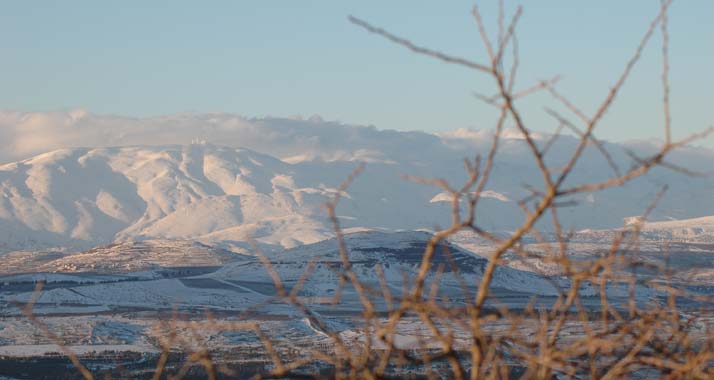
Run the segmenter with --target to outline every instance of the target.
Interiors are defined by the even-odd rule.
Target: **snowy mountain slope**
[[[345,234],[349,257],[355,272],[360,279],[376,289],[380,288],[378,267],[383,271],[385,280],[394,294],[399,294],[405,284],[411,284],[416,277],[426,244],[431,235],[425,232],[408,232],[388,233],[374,232]],[[339,284],[343,266],[335,238],[317,243],[298,247],[281,252],[269,253],[267,257],[276,271],[287,286],[293,286],[307,269],[311,261],[315,261],[316,265],[303,289],[305,293],[315,296],[331,296]],[[439,249],[432,262],[433,266],[429,281],[435,281],[438,268],[443,265],[443,273],[440,278],[441,287],[451,292],[451,296],[463,297],[461,285],[461,279],[472,290],[482,275],[488,260],[450,245],[447,249]],[[499,267],[496,272],[492,287],[533,294],[557,295],[557,291],[551,283],[534,273]],[[231,281],[242,281],[272,283],[271,276],[260,261],[230,263],[223,268],[204,277]]]
[[[219,267],[230,262],[244,259],[243,255],[191,241],[173,240],[147,240],[145,241],[131,241],[111,244],[76,253],[13,252],[3,256],[3,266],[0,270],[0,276],[31,272],[36,273],[78,273],[89,272],[97,274],[122,274],[164,269],[212,267]]]
[[[265,250],[280,249],[323,240],[332,235],[323,206],[353,167],[354,163],[332,162],[314,162],[291,164],[253,151],[203,144],[180,146],[62,149],[19,162],[0,166],[0,251],[35,250],[62,246],[70,250],[83,250],[115,241],[154,239],[197,240],[245,252],[250,246],[249,239],[255,239]],[[428,203],[436,193],[434,189],[403,181],[391,164],[376,164],[345,193],[339,209],[345,227],[408,229],[429,226],[448,219],[449,206]],[[490,207],[488,198],[483,208]]]
[[[585,229],[575,232],[570,240],[579,244],[591,244],[595,246],[610,244],[615,235],[634,232],[635,228],[639,230],[638,239],[641,245],[651,250],[665,251],[669,249],[694,252],[703,251],[709,252],[714,246],[714,216],[709,216],[684,219],[673,219],[659,221],[643,220],[639,215],[625,218],[623,227],[606,229]]]
[[[77,111],[46,113],[0,112],[0,161],[26,157],[40,151],[63,148],[22,161],[0,165],[0,252],[57,247],[80,251],[119,240],[167,239],[196,240],[241,251],[249,249],[248,237],[252,237],[268,251],[324,240],[332,235],[321,205],[356,165],[356,161],[368,162],[367,169],[350,187],[338,210],[344,227],[396,229],[432,228],[450,223],[450,206],[439,189],[403,181],[401,174],[442,178],[456,185],[464,181],[462,158],[484,153],[490,143],[492,131],[464,129],[436,134],[383,130],[324,121],[320,119],[249,119],[229,114],[179,115],[139,119],[107,116]],[[662,185],[667,182],[671,188],[650,217],[654,220],[681,219],[714,214],[714,204],[711,200],[712,177],[693,178],[666,170],[659,170],[624,187],[573,198],[577,205],[561,209],[560,217],[567,228],[615,228],[621,226],[625,217],[642,214]],[[513,229],[525,218],[516,202],[527,194],[526,187],[542,185],[525,145],[514,131],[506,130],[490,182],[480,206],[478,220],[482,228],[499,231]],[[572,184],[608,178],[610,171],[596,150],[589,147],[571,180]],[[706,172],[714,151],[688,147],[672,156],[672,162]],[[644,154],[655,145],[641,142],[629,145],[605,143],[613,158],[625,169],[632,161],[623,149],[630,148],[637,154]],[[564,135],[552,145],[546,158],[554,167],[560,165],[575,146],[575,139]],[[197,138],[220,144],[164,145],[170,143],[187,144]],[[97,148],[68,148],[79,144]],[[539,143],[550,136],[538,134]],[[160,145],[124,146],[137,143]]]
[[[130,260],[149,261],[157,256],[163,260],[154,261],[153,273],[107,273],[28,274],[0,277],[0,305],[10,305],[4,312],[10,314],[20,313],[11,303],[30,299],[34,288],[33,280],[47,280],[48,284],[38,300],[38,306],[47,308],[47,312],[63,304],[78,314],[92,312],[97,308],[104,310],[131,309],[165,310],[177,307],[182,310],[247,310],[261,304],[260,312],[287,315],[299,315],[293,307],[275,298],[277,292],[272,276],[263,262],[256,256],[240,256],[219,268],[211,267],[202,272],[189,270],[161,272],[162,266],[173,265],[171,258],[179,258],[168,250],[151,252],[158,247],[148,247],[143,253],[128,253]],[[364,232],[345,235],[353,270],[363,285],[371,289],[369,297],[381,311],[387,306],[380,292],[384,284],[392,296],[399,297],[405,289],[411,289],[418,272],[423,251],[430,235],[423,232]],[[267,253],[266,257],[286,288],[290,290],[300,282],[306,270],[310,270],[298,295],[318,312],[353,312],[361,310],[360,299],[351,285],[344,287],[338,308],[331,301],[339,290],[343,268],[335,238],[278,252]],[[438,249],[425,285],[428,294],[438,282],[438,294],[457,304],[471,300],[482,277],[487,260],[449,244],[447,249]],[[535,273],[506,267],[497,267],[491,286],[491,297],[499,304],[517,308],[523,307],[535,297],[546,303],[552,302],[560,289],[567,289],[569,281],[558,276],[544,277]],[[96,257],[108,256],[108,261],[120,260],[109,252],[95,251],[71,256],[74,262],[85,263],[85,269],[97,262]],[[625,302],[629,294],[628,286],[611,285],[607,287],[612,301]],[[581,293],[586,304],[596,303],[599,289],[585,282]],[[651,289],[639,285],[635,291],[638,302],[648,302],[656,293]],[[219,252],[207,252],[203,259],[223,257]]]
[[[212,252],[201,246],[172,246],[167,242],[147,242],[137,245],[110,246],[105,248],[68,256],[44,267],[61,269],[61,263],[71,262],[93,272],[89,273],[47,274],[50,281],[38,302],[42,304],[67,304],[104,307],[109,309],[122,307],[157,308],[167,309],[174,306],[242,310],[275,296],[276,290],[269,272],[257,257],[236,255],[236,260],[221,263],[223,267],[210,273],[190,276],[173,272],[166,278],[158,278],[145,275],[129,280],[113,274],[103,277],[96,270],[102,271],[102,266],[94,267],[104,259],[106,267],[118,269],[116,264],[138,261],[133,269],[158,269],[172,266],[177,255],[195,255],[194,263],[215,264],[210,258],[226,259],[221,252]],[[404,232],[398,233],[367,232],[345,235],[354,269],[361,281],[376,289],[380,288],[377,267],[383,268],[386,282],[393,295],[401,293],[404,281],[413,282],[429,234],[421,232]],[[294,286],[312,260],[316,265],[300,294],[318,305],[333,296],[340,282],[341,264],[335,239],[325,241],[267,254],[268,259],[288,288]],[[482,275],[486,260],[451,246],[448,255],[442,249],[436,255],[429,283],[437,280],[436,273],[441,264],[446,268],[439,280],[443,291],[453,300],[465,298],[459,281],[452,269],[457,268],[466,286],[472,291]],[[557,294],[552,284],[532,273],[500,267],[494,278],[494,290],[522,293],[525,300],[534,294],[551,295]],[[6,276],[0,280],[0,301],[25,300],[32,292],[32,283],[19,291],[13,290],[24,281],[42,277],[42,274]],[[353,289],[349,287],[345,289],[346,311],[359,305]],[[269,312],[278,312],[286,308],[272,305]],[[142,262],[152,262],[154,267],[147,268]],[[1,286],[5,282],[9,282],[9,286]]]
[[[333,190],[321,184],[314,188],[295,182],[293,168],[282,161],[250,151],[204,145],[193,145],[184,147],[83,149],[59,150],[32,159],[0,167],[0,240],[8,248],[58,245],[82,249],[118,240],[155,238],[200,240],[211,235],[226,241],[245,242],[251,235],[266,244],[283,245],[308,243],[322,239],[326,236],[319,207]]]
[[[102,147],[141,145],[186,145],[197,140],[233,147],[243,147],[265,153],[291,163],[310,161],[364,161],[370,163],[403,164],[410,161],[425,164],[434,160],[439,165],[469,157],[490,147],[493,131],[486,129],[470,129],[464,128],[436,133],[403,130],[399,131],[324,120],[318,116],[307,118],[279,118],[275,117],[251,118],[225,113],[192,114],[188,113],[141,118],[94,114],[80,109],[68,111],[46,112],[32,112],[0,111],[0,163],[22,160],[50,151],[81,146]],[[633,141],[621,144],[606,141],[605,145],[617,163],[631,163],[623,147],[640,154],[653,153],[659,143],[655,141]],[[711,171],[706,159],[714,157],[714,151],[702,148],[685,148],[672,156],[674,161],[696,170]],[[515,129],[506,129],[503,134],[504,144],[500,153],[510,157],[526,156],[527,152],[520,135]],[[574,143],[574,139],[566,135],[559,138],[551,148],[546,158],[555,162],[563,160]],[[593,168],[601,167],[596,172],[607,172],[606,163],[593,149],[587,156],[596,158]],[[547,141],[551,136],[543,132],[533,134],[537,141]],[[392,126],[407,130],[408,126]],[[444,126],[434,126],[442,131]]]
[[[645,223],[642,229],[643,236],[652,238],[656,236],[663,240],[687,241],[692,242],[694,241],[714,243],[714,216],[708,216],[706,217],[694,218],[690,219],[653,222]]]

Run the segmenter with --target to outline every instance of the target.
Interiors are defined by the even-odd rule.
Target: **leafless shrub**
[[[451,195],[452,225],[434,232],[425,247],[417,276],[401,294],[392,294],[380,268],[376,269],[381,283],[377,289],[362,281],[354,270],[336,211],[340,196],[364,167],[360,165],[325,206],[334,229],[342,265],[341,280],[333,302],[338,305],[346,287],[353,288],[361,305],[362,340],[350,340],[330,327],[298,293],[316,266],[313,261],[295,286],[288,290],[268,259],[256,251],[277,288],[277,298],[297,308],[329,337],[330,345],[287,360],[277,352],[269,335],[256,323],[225,324],[209,318],[201,322],[171,321],[154,379],[162,378],[168,353],[188,337],[173,333],[180,324],[191,329],[246,330],[255,333],[270,358],[271,368],[255,375],[254,379],[300,378],[372,379],[405,378],[414,370],[429,379],[504,379],[518,377],[526,379],[578,378],[613,379],[656,377],[672,379],[714,379],[714,340],[708,333],[712,318],[705,313],[683,312],[677,305],[682,297],[710,303],[710,298],[689,294],[684,287],[673,285],[671,269],[637,259],[641,221],[615,234],[606,253],[584,261],[571,258],[570,233],[559,220],[559,208],[575,195],[621,186],[660,166],[690,174],[686,168],[679,168],[665,161],[671,152],[711,133],[711,129],[676,141],[671,138],[667,14],[671,0],[662,0],[659,14],[653,19],[630,59],[592,115],[586,113],[556,89],[558,77],[518,89],[514,86],[519,63],[516,26],[522,12],[520,7],[507,23],[500,1],[496,41],[491,39],[477,7],[472,12],[488,59],[482,62],[470,60],[420,46],[353,16],[348,19],[355,25],[413,51],[455,65],[463,66],[494,80],[495,94],[478,96],[500,112],[488,153],[465,162],[466,180],[458,187],[440,179],[406,178],[439,188]],[[647,157],[634,157],[634,165],[624,170],[617,165],[594,133],[636,65],[645,47],[658,29],[662,32],[664,142],[657,152]],[[531,189],[531,196],[520,203],[525,220],[506,238],[479,226],[478,205],[492,173],[505,124],[512,123],[519,130],[542,177],[543,187]],[[488,299],[499,305],[491,291],[495,272],[508,252],[557,266],[568,284],[549,308],[530,304],[521,311],[503,307],[486,308]],[[494,244],[479,284],[468,284],[461,279],[465,302],[453,303],[440,294],[439,280],[428,282],[428,276],[441,277],[445,267],[434,267],[433,259],[440,247],[446,251],[448,238],[465,229]],[[519,109],[518,100],[540,91],[547,92],[573,115],[547,110],[559,125],[551,140],[540,146]],[[570,185],[567,181],[588,146],[595,146],[612,170],[611,178],[598,182]],[[563,168],[550,167],[545,160],[552,142],[567,127],[580,139]],[[220,369],[206,349],[193,350],[186,365],[202,364],[211,379],[217,377]],[[398,343],[399,327],[407,318],[418,321],[422,329],[413,333],[417,344],[406,348]],[[665,301],[636,302],[636,287],[647,287],[666,295]],[[596,312],[583,305],[582,289],[586,286],[599,290],[599,308]],[[607,290],[614,285],[630,289],[626,307],[616,306]],[[327,375],[303,370],[309,362],[334,369]],[[530,237],[542,243],[543,251],[535,252],[524,247],[523,238]],[[549,218],[555,240],[536,227],[538,221]],[[93,377],[70,351],[65,352],[87,380]],[[638,267],[659,272],[660,276],[642,278],[635,275]],[[665,188],[642,215],[644,221]],[[31,314],[31,303],[25,313],[42,328],[42,324]],[[374,300],[382,300],[387,308],[381,313]],[[173,378],[180,378],[185,371],[181,368]]]

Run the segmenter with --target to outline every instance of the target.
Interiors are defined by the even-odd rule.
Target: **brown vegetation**
[[[336,331],[331,330],[298,294],[304,282],[310,276],[315,264],[310,264],[298,284],[288,290],[267,259],[263,259],[266,270],[270,272],[280,299],[294,306],[329,335],[331,345],[292,357],[279,354],[268,333],[253,323],[222,324],[209,318],[202,322],[172,322],[193,324],[192,329],[247,330],[255,332],[272,359],[271,369],[253,378],[306,378],[367,379],[403,378],[416,371],[426,378],[483,379],[504,379],[516,377],[527,379],[574,378],[613,379],[656,377],[675,379],[714,379],[714,338],[698,326],[711,326],[704,313],[682,313],[677,300],[694,296],[666,281],[673,275],[667,267],[647,268],[659,271],[661,281],[643,281],[630,269],[647,265],[637,259],[639,222],[615,236],[607,253],[584,262],[571,259],[569,243],[570,233],[559,221],[559,208],[576,194],[599,191],[624,184],[659,166],[691,174],[687,169],[674,166],[665,159],[674,150],[708,134],[710,130],[679,140],[672,140],[669,98],[667,12],[671,1],[665,0],[624,69],[593,114],[586,113],[555,88],[557,78],[522,88],[514,88],[518,64],[517,25],[521,12],[520,7],[507,23],[502,11],[498,15],[497,39],[491,39],[477,7],[473,13],[488,59],[481,63],[425,48],[351,16],[350,22],[414,52],[468,68],[494,79],[495,94],[478,96],[500,113],[489,152],[465,162],[466,179],[459,187],[439,179],[407,178],[442,189],[452,196],[453,224],[434,233],[426,246],[416,279],[402,295],[392,295],[386,285],[377,290],[362,282],[351,266],[350,255],[336,213],[340,193],[327,203],[343,266],[342,280],[332,302],[338,305],[343,290],[349,286],[357,292],[362,306],[363,339],[348,341]],[[659,151],[648,157],[633,157],[634,165],[626,170],[618,168],[595,135],[598,125],[614,102],[653,34],[662,32],[664,141]],[[511,123],[519,130],[542,176],[542,186],[519,203],[525,216],[521,226],[505,238],[479,227],[479,196],[486,188],[498,153],[502,130]],[[522,310],[487,308],[494,273],[507,251],[557,265],[570,284],[549,308],[529,306]],[[445,268],[435,268],[431,259],[450,236],[465,229],[494,243],[482,280],[477,284],[464,284],[465,304],[455,304],[439,294],[438,281],[427,282],[428,275],[440,275]],[[564,127],[574,132],[580,140],[564,167],[550,167],[545,160],[552,140],[544,145],[535,140],[518,107],[519,100],[540,90],[549,93],[573,115],[547,110],[560,127],[551,139],[556,139]],[[612,177],[604,181],[569,186],[567,181],[587,147],[597,148],[612,169]],[[399,324],[407,318],[416,319],[425,328],[417,346],[405,347],[398,343]],[[635,302],[635,287],[647,285],[669,295],[664,303],[654,300],[644,305]],[[596,314],[582,305],[580,292],[585,283],[600,289],[600,310]],[[203,365],[212,379],[219,375],[208,349],[192,353],[186,366]],[[616,283],[630,288],[630,299],[625,308],[613,306],[606,289]],[[164,353],[157,364],[155,380],[165,376],[164,366],[170,350],[183,338],[169,333],[164,344]],[[544,242],[545,252],[529,252],[521,243],[525,236]],[[543,219],[548,217],[557,241],[547,240],[536,226]],[[86,379],[94,378],[72,353],[64,350]],[[304,367],[316,363],[333,371],[306,373]],[[375,306],[375,299],[384,300],[389,308],[385,315]],[[342,192],[362,169],[362,165],[342,184]],[[32,315],[32,304],[24,310],[41,329],[44,325]],[[168,378],[182,378],[183,370]],[[643,210],[643,221],[650,210]]]

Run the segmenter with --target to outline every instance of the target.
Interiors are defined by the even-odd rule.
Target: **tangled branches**
[[[658,15],[654,18],[619,76],[591,115],[580,109],[556,88],[558,77],[518,89],[515,84],[519,65],[517,27],[522,11],[520,7],[506,23],[502,1],[499,8],[497,39],[491,40],[478,7],[472,11],[488,59],[483,62],[470,60],[420,46],[353,16],[348,18],[353,24],[419,54],[470,69],[493,80],[494,94],[478,96],[500,114],[488,152],[465,162],[466,179],[459,187],[442,180],[410,177],[406,179],[441,188],[451,197],[452,225],[434,232],[426,242],[415,274],[398,293],[388,285],[384,268],[376,266],[380,286],[362,280],[356,270],[337,213],[340,197],[364,167],[360,165],[325,206],[334,229],[340,261],[339,284],[330,302],[338,306],[347,291],[354,293],[359,303],[360,337],[348,336],[329,324],[300,293],[318,264],[311,261],[298,281],[288,287],[269,259],[255,249],[275,285],[277,299],[297,309],[330,343],[324,348],[302,353],[297,360],[285,360],[273,346],[270,335],[253,323],[191,325],[192,329],[249,330],[259,338],[270,358],[270,368],[255,375],[254,379],[301,378],[372,379],[403,378],[415,373],[424,378],[485,379],[560,379],[569,378],[611,379],[659,377],[674,379],[714,379],[714,340],[708,334],[711,316],[704,312],[684,312],[677,303],[685,298],[703,304],[711,302],[710,298],[693,294],[674,280],[671,269],[638,259],[640,229],[665,189],[660,192],[638,222],[614,234],[607,250],[593,257],[574,259],[570,242],[573,234],[560,222],[559,209],[576,195],[596,192],[623,185],[659,167],[690,173],[666,161],[671,152],[711,133],[712,129],[675,141],[671,135],[667,15],[671,0],[663,0]],[[662,32],[664,141],[658,151],[646,157],[633,157],[633,166],[624,170],[618,166],[595,134],[658,28]],[[529,188],[531,194],[519,203],[524,215],[520,226],[506,236],[483,228],[479,219],[479,204],[491,178],[505,125],[511,123],[517,128],[542,179],[542,185]],[[527,263],[535,260],[558,269],[556,275],[544,275],[558,293],[549,306],[533,302],[515,310],[501,303],[493,290],[494,277],[509,253]],[[436,255],[449,256],[449,238],[465,231],[489,242],[492,247],[476,284],[459,275],[458,265],[433,265]],[[548,142],[538,142],[520,110],[518,101],[537,92],[547,92],[572,115],[546,110],[560,126]],[[588,147],[596,148],[612,171],[612,176],[602,181],[574,184],[569,180]],[[546,161],[549,149],[564,127],[574,132],[579,142],[561,167],[553,167]],[[449,299],[441,292],[439,279],[448,271],[461,284],[463,296],[460,300]],[[203,366],[213,379],[217,371],[207,351],[196,351],[188,360]],[[154,379],[160,379],[175,336],[169,333]],[[307,364],[331,369],[326,373],[304,370]],[[537,241],[539,251],[523,243],[526,238]],[[549,233],[537,226],[550,218]],[[92,379],[90,372],[76,363],[86,379]]]

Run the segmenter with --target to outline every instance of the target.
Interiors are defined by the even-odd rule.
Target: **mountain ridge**
[[[143,119],[109,117],[82,112],[64,113],[7,114],[0,111],[0,126],[10,128],[9,151],[21,152],[24,140],[45,132],[49,141],[58,134],[66,134],[56,144],[88,145],[83,148],[63,148],[0,166],[0,251],[62,247],[68,250],[84,250],[116,241],[161,239],[196,240],[241,252],[248,250],[252,238],[266,250],[278,250],[327,239],[333,233],[322,206],[359,162],[367,162],[367,169],[348,188],[338,208],[343,227],[396,230],[430,229],[450,224],[450,206],[440,189],[402,180],[404,174],[430,178],[439,177],[456,186],[465,180],[462,158],[486,153],[493,131],[464,129],[436,134],[383,130],[312,119],[247,119],[228,114],[184,115]],[[671,188],[652,213],[651,220],[658,221],[714,215],[714,204],[711,200],[712,177],[690,177],[661,167],[623,187],[573,197],[572,206],[561,209],[560,217],[565,227],[578,230],[622,227],[625,218],[639,215],[648,207],[664,182]],[[498,231],[515,229],[525,217],[517,202],[529,194],[528,188],[543,186],[523,140],[510,133],[502,144],[479,210],[478,222],[483,229]],[[597,149],[588,147],[566,186],[605,179],[612,175]],[[714,151],[698,148],[689,148],[676,152],[671,162],[702,171],[714,156]],[[555,168],[566,159],[578,140],[562,135],[551,145],[545,160]],[[624,146],[605,142],[604,146],[621,167],[632,164]],[[224,143],[169,144],[186,139],[192,128]],[[635,144],[637,154],[646,155],[649,144]],[[144,137],[145,145],[126,145]],[[550,136],[538,135],[541,144]],[[8,134],[7,128],[0,128],[0,135]],[[112,147],[91,146],[117,143]],[[232,145],[245,143],[247,148]]]

